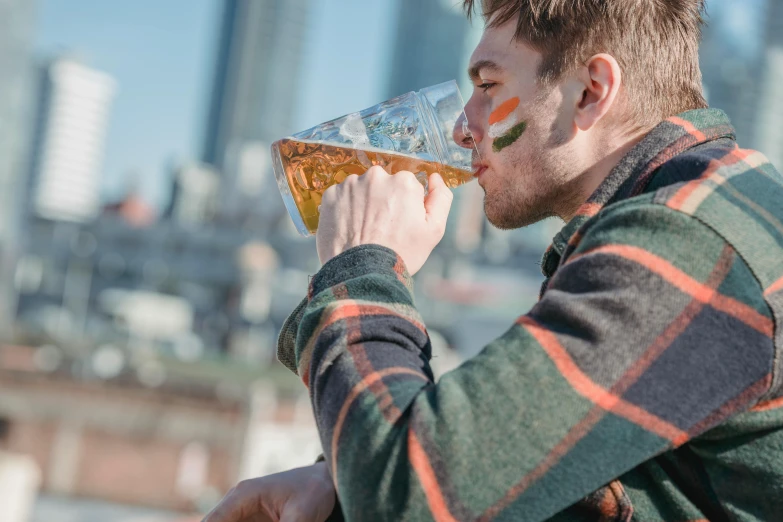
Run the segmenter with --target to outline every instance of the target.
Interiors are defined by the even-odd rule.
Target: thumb
[[[426,212],[426,219],[428,223],[444,227],[453,201],[453,194],[447,186],[439,173],[434,173],[429,176],[428,185],[428,193],[425,199],[424,204]]]

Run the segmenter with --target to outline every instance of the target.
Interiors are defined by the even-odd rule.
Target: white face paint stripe
[[[495,139],[500,137],[506,134],[518,123],[517,119],[514,114],[508,116],[505,120],[492,125],[489,128],[488,135],[491,139]]]

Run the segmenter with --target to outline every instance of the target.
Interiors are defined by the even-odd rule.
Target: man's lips
[[[476,164],[478,165],[473,165],[473,174],[475,178],[479,178],[487,169],[487,165]]]

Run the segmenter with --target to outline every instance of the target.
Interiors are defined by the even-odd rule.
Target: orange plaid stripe
[[[714,289],[705,284],[699,282],[664,259],[641,248],[625,245],[606,245],[569,258],[569,263],[588,255],[603,254],[619,256],[639,264],[661,277],[681,291],[741,321],[748,326],[767,336],[772,337],[774,329],[774,322],[746,304],[724,295],[720,294]]]
[[[357,384],[352,388],[349,394],[344,401],[335,422],[331,444],[331,470],[334,474],[337,469],[337,459],[339,448],[339,441],[345,421],[351,407],[359,396],[377,382],[389,376],[396,375],[411,375],[426,381],[426,379],[421,373],[409,368],[401,367],[390,367],[373,373],[365,377]],[[336,475],[332,477],[336,488],[338,483]]]
[[[687,433],[644,409],[626,401],[619,396],[607,390],[596,383],[578,367],[566,350],[557,339],[556,335],[528,316],[524,316],[516,322],[524,328],[535,338],[555,364],[559,371],[574,389],[581,395],[602,408],[626,419],[670,441],[675,445],[679,445],[688,439]]]

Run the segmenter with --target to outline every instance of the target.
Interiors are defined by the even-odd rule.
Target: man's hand
[[[323,461],[311,466],[299,468],[265,477],[242,481],[225,495],[219,504],[201,522],[324,522],[334,510],[336,496],[334,487],[327,468]]]
[[[316,237],[318,255],[322,263],[353,247],[365,244],[379,244],[393,250],[402,258],[411,276],[417,272],[443,237],[453,196],[439,174],[429,176],[429,192],[425,199],[423,187],[412,172],[402,171],[390,176],[382,167],[374,166],[361,176],[351,175],[342,183],[331,187],[325,191],[321,204],[319,225]]]

